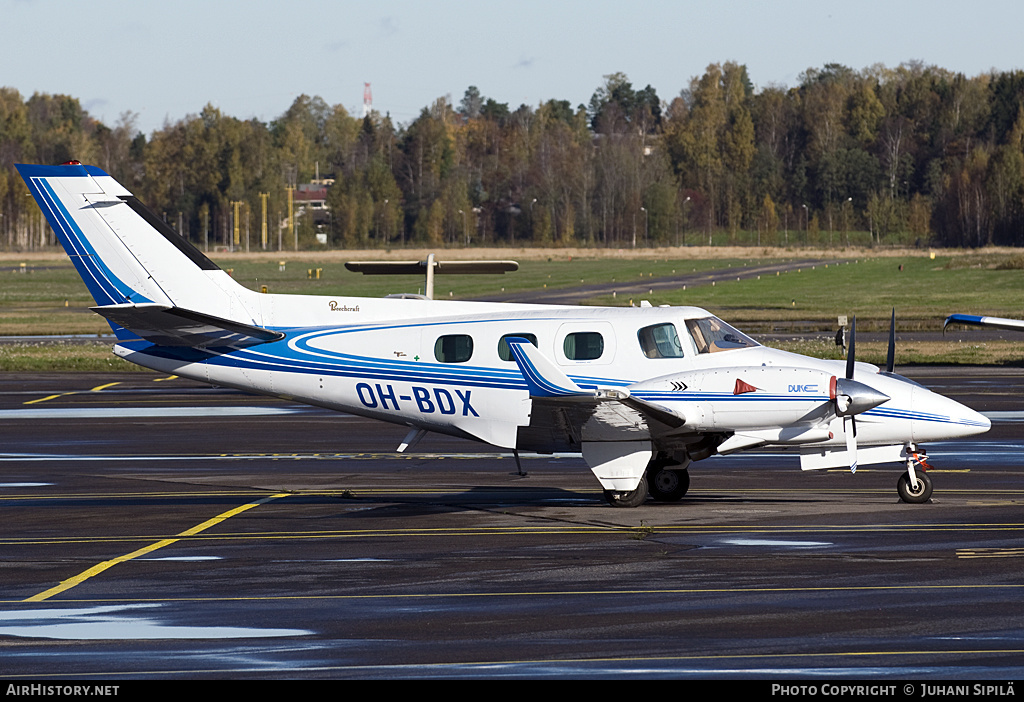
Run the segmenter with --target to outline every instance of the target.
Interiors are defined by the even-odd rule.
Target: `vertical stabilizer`
[[[254,293],[236,284],[226,273],[139,202],[132,194],[99,168],[77,164],[55,166],[17,165],[19,171],[98,306],[155,305],[184,309],[244,324],[261,324],[251,311],[260,309],[253,298]]]

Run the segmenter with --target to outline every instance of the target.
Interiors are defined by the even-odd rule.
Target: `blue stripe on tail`
[[[45,178],[56,176],[86,177],[90,174],[81,166],[19,166],[19,170],[34,197],[97,304],[102,306],[129,302],[140,303],[151,301],[118,278],[101,259],[87,237],[61,202]],[[96,170],[98,175],[103,175],[102,171]]]

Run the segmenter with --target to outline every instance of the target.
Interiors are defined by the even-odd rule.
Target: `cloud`
[[[379,23],[379,28],[382,36],[389,37],[398,33],[399,29],[397,20],[393,17],[388,16],[381,19]]]
[[[101,113],[111,104],[109,100],[105,98],[94,98],[83,102],[82,105],[85,110],[91,115],[95,116],[99,113]]]

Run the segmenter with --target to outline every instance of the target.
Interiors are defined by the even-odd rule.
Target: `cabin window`
[[[684,355],[675,325],[671,323],[665,323],[646,327],[638,331],[638,337],[641,348],[647,358],[682,358]]]
[[[460,363],[468,361],[471,357],[473,352],[473,341],[471,336],[467,335],[446,335],[438,338],[434,346],[434,353],[435,357],[439,362],[446,363]]]
[[[511,361],[513,360],[510,348],[507,342],[507,338],[524,338],[537,347],[538,343],[536,335],[527,333],[514,333],[503,335],[499,341],[498,346],[498,352],[499,358],[503,361]]]
[[[711,353],[741,348],[746,348],[760,346],[757,342],[716,317],[699,318],[686,320],[687,327],[695,343],[698,353]]]
[[[602,335],[597,332],[576,332],[566,335],[563,344],[563,349],[565,357],[570,360],[596,360],[602,356],[604,348],[604,341]]]

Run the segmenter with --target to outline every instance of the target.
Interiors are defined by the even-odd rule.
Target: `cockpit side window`
[[[642,350],[647,358],[682,358],[684,354],[675,325],[671,323],[663,323],[642,328],[638,332],[638,339]]]
[[[716,317],[708,317],[697,319],[690,319],[685,322],[699,353],[711,353],[742,348],[747,348],[759,346],[757,342]]]

